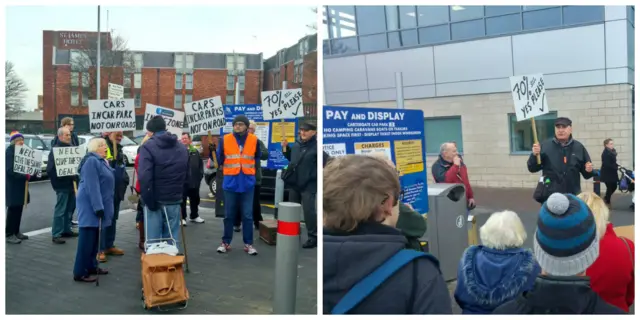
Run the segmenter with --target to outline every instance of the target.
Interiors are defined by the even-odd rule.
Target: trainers
[[[28,236],[21,233],[17,233],[19,234],[16,234],[16,238],[20,239],[21,240],[28,240],[29,238]]]
[[[245,245],[244,247],[244,251],[248,253],[250,255],[257,255],[258,253],[256,249],[251,245]]]
[[[6,242],[12,244],[21,244],[19,243],[23,242],[14,235],[13,235],[6,237]]]
[[[234,232],[241,232],[241,227],[239,226],[234,226]]]
[[[185,226],[187,225],[187,223],[186,219],[182,219],[182,225]]]
[[[65,238],[74,238],[79,236],[79,233],[72,231],[70,232],[66,232],[62,233],[62,237]]]
[[[53,239],[52,237],[52,242],[56,244],[64,244],[67,242],[61,237],[54,237]]]
[[[190,219],[191,222],[194,223],[198,223],[200,224],[205,222],[205,220],[200,217],[198,217],[194,219]]]
[[[226,253],[231,249],[230,245],[223,242],[217,249],[217,252],[220,253]]]
[[[118,248],[114,246],[108,249],[107,249],[105,253],[108,255],[112,255],[119,256],[124,255],[124,251],[123,250]]]

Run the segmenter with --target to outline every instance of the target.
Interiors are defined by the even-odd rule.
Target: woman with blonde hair
[[[598,196],[592,192],[584,192],[577,196],[585,202],[594,214],[597,234],[600,239],[599,244],[599,255],[595,262],[587,269],[586,274],[590,279],[591,288],[604,300],[610,304],[619,308],[626,312],[629,312],[629,307],[634,304],[634,261],[635,257],[634,250],[634,242],[626,238],[618,237],[615,232],[613,226],[609,221],[609,217],[610,213],[606,203]]]
[[[491,314],[493,310],[504,303],[512,300],[520,294],[529,290],[533,287],[536,278],[541,271],[532,252],[522,248],[527,238],[527,234],[522,222],[516,213],[512,211],[494,212],[480,229],[480,237],[482,245],[468,247],[463,254],[459,265],[457,286],[454,295],[456,301],[461,308],[464,314]]]
[[[437,260],[431,256],[411,250],[406,250],[407,240],[400,230],[394,227],[399,217],[399,200],[401,191],[398,174],[386,161],[373,157],[362,155],[349,155],[333,159],[323,170],[323,223],[324,227],[323,272],[323,310],[324,314],[335,313],[366,314],[452,314],[451,303],[447,288],[439,269]],[[353,288],[359,288],[362,283],[373,280],[368,276],[391,259],[396,257],[400,253],[411,255],[421,255],[425,259],[415,259],[403,265],[390,277],[378,280],[373,291],[362,294]]]

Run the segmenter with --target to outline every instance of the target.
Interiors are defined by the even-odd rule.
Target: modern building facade
[[[119,55],[111,50],[112,42],[110,33],[102,33],[106,49],[101,50],[103,54],[101,72],[100,97],[106,100],[108,82],[124,85],[124,96],[135,100],[137,129],[143,129],[144,106],[149,103],[182,111],[184,103],[214,96],[221,96],[224,104],[245,104],[259,103],[262,89],[263,69],[262,54],[170,52],[130,51]],[[95,58],[89,57],[89,63],[79,63],[84,55],[97,45],[97,32],[60,31],[43,31],[43,84],[44,122],[52,127],[64,116],[74,116],[77,131],[88,131],[89,126],[88,113],[88,99],[95,99],[95,84],[91,83],[91,76],[95,71]],[[237,81],[240,93],[238,101],[234,101],[235,84]]]
[[[553,121],[557,116],[572,118],[574,137],[587,147],[596,168],[600,166],[604,139],[614,138],[620,165],[633,167],[634,99],[634,7],[630,6],[329,6],[324,8],[327,39],[323,39],[324,65],[324,100],[326,105],[397,108],[395,74],[401,71],[405,109],[423,109],[424,115],[428,167],[437,159],[440,144],[446,141],[456,141],[465,158],[472,184],[476,186],[534,188],[538,175],[527,172],[526,163],[533,141],[530,121],[516,122],[509,77],[537,73],[544,74],[550,113],[535,120],[540,141],[553,137]],[[586,181],[582,189],[591,188]]]

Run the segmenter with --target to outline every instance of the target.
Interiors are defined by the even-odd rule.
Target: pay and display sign
[[[78,174],[78,168],[81,161],[84,157],[86,153],[86,147],[76,146],[72,147],[54,147],[52,151],[54,155],[55,167],[58,177],[67,176],[73,176]]]
[[[32,149],[25,145],[19,146],[15,145],[15,149],[13,171],[17,173],[34,176],[41,172],[42,160],[42,151]]]
[[[302,89],[291,89],[287,90],[265,91],[261,92],[263,116],[263,120],[289,119],[293,119],[304,116],[302,93]]]
[[[181,138],[183,130],[185,114],[184,112],[171,109],[147,103],[146,106],[144,122],[144,127],[145,129],[149,120],[153,117],[158,115],[162,116],[165,121],[168,131],[177,136]]]
[[[549,111],[546,97],[545,86],[542,74],[534,74],[528,75],[510,77],[511,87],[517,121],[521,121],[536,117],[548,113]]]

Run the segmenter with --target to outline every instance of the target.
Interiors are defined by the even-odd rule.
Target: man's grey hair
[[[64,127],[60,127],[57,131],[57,136],[59,137],[63,136],[64,132],[66,131],[70,133],[70,130],[68,128]]]
[[[440,150],[440,154],[444,154],[444,152],[448,149],[449,145],[454,144],[456,143],[449,141],[447,142],[445,142],[441,145]]]
[[[96,152],[103,144],[106,145],[106,140],[102,138],[94,138],[90,140],[87,145],[87,152]]]

